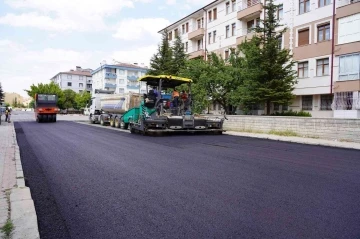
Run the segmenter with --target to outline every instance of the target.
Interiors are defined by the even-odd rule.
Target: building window
[[[91,89],[92,88],[92,84],[87,84],[87,89]]]
[[[274,103],[274,111],[279,111],[280,107],[281,106],[277,103]]]
[[[316,67],[317,76],[322,76],[329,75],[329,58],[324,58],[326,59],[318,59],[317,62],[317,69]]]
[[[172,32],[170,32],[168,38],[169,41],[173,40],[172,39]]]
[[[126,74],[125,73],[125,71],[123,70],[119,70],[119,74],[122,75]]]
[[[230,29],[228,24],[226,27],[226,38],[230,37],[229,36],[229,31]]]
[[[322,7],[330,4],[331,2],[331,0],[319,0],[318,5],[319,3],[319,7]]]
[[[226,2],[226,14],[228,14],[230,9],[230,2]]]
[[[208,43],[211,44],[211,39],[212,33],[210,33],[212,32],[208,33]]]
[[[236,10],[236,0],[232,0],[232,12],[235,12]]]
[[[174,37],[176,38],[178,35],[178,29],[175,29],[174,32]]]
[[[356,92],[338,92],[334,94],[334,98],[333,102],[334,110],[352,110],[353,108],[353,101],[357,99],[358,95],[360,98],[360,94]],[[355,101],[354,103],[356,103]]]
[[[298,32],[298,46],[308,45],[309,43],[309,29],[304,29],[306,30],[302,30]]]
[[[330,39],[330,23],[325,23],[327,24],[320,25],[316,28],[318,28],[318,42],[328,40]]]
[[[185,45],[185,51],[188,52],[188,42],[186,42]]]
[[[299,0],[299,14],[302,14],[310,11],[310,0]]]
[[[278,37],[278,48],[281,49],[282,49],[282,39],[283,39],[282,35]]]
[[[331,106],[332,104],[333,99],[333,95],[321,95],[320,110],[332,110]]]
[[[111,69],[109,68],[105,68],[105,70],[107,73],[111,73]]]
[[[202,40],[198,40],[198,50],[202,50],[203,40],[201,39]]]
[[[79,83],[79,88],[83,88],[83,83]]]
[[[282,4],[280,5],[279,6],[277,12],[277,19],[280,19],[278,20],[283,19],[283,4]]]
[[[186,33],[188,33],[189,29],[189,23],[186,23],[185,29],[186,27]]]
[[[211,22],[212,20],[212,13],[211,9],[208,13],[208,21]]]
[[[287,111],[289,107],[287,106],[289,105],[282,105],[282,111]]]
[[[71,79],[72,77],[72,75],[67,75],[67,79]]]
[[[67,82],[67,86],[71,87],[72,86],[72,82]]]
[[[252,32],[255,26],[255,20],[250,20],[252,21],[248,21],[247,24],[247,33],[248,33]]]
[[[360,77],[360,53],[355,53],[357,54],[352,54],[341,56],[340,55],[339,62],[339,79],[340,81],[353,80],[358,80]]]
[[[228,60],[229,58],[229,50],[225,50],[225,60]]]
[[[124,88],[119,88],[119,93],[124,93]]]
[[[302,63],[298,63],[298,78],[303,78],[308,77],[308,62],[300,62]]]
[[[182,34],[185,34],[185,25],[183,23],[182,28]]]
[[[260,25],[260,18],[257,18],[256,21],[256,27],[259,27]]]
[[[236,23],[233,23],[232,26],[232,36],[235,36],[236,34]]]
[[[302,110],[312,110],[313,96],[311,95],[303,95],[302,98]]]
[[[213,31],[213,43],[217,42],[216,41],[216,31]]]
[[[203,22],[203,17],[202,19],[198,19],[197,22],[197,28],[199,29],[203,27],[202,20]]]
[[[217,8],[214,8],[213,11],[213,20],[216,20],[217,18]]]

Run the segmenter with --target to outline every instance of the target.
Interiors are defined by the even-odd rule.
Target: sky
[[[104,60],[108,65],[114,61],[134,63],[149,65],[150,58],[156,52],[161,36],[158,31],[207,4],[213,0],[0,0],[0,81],[5,92],[16,92],[26,97],[25,89],[29,89],[30,85],[41,83],[49,83],[51,78],[61,71],[67,71],[76,67],[96,69]]]

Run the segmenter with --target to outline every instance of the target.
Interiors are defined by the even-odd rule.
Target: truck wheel
[[[95,124],[95,122],[92,118],[92,117],[91,113],[89,116],[89,120],[91,124]]]
[[[131,124],[129,125],[129,129],[132,135],[133,134],[135,133],[135,130]]]
[[[110,125],[111,127],[115,127],[115,120],[112,116],[110,119]]]
[[[114,121],[115,127],[116,128],[120,128],[120,121],[119,117],[116,117]]]
[[[105,123],[102,117],[100,117],[100,124],[103,126],[105,126]]]

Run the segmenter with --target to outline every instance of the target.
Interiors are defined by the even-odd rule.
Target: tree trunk
[[[270,110],[271,104],[270,100],[267,100],[266,105],[266,115],[270,115]]]

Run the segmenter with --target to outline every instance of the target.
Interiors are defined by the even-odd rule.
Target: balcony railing
[[[239,4],[238,8],[238,12],[239,11],[249,8],[258,4],[262,2],[259,0],[245,0],[244,2],[244,0]]]
[[[127,88],[130,89],[139,89],[140,87],[140,85],[127,85]]]
[[[116,88],[116,84],[106,83],[105,84],[105,88]]]
[[[137,81],[139,77],[134,75],[130,75],[132,76],[127,76],[127,79],[130,81]]]
[[[355,3],[359,3],[360,1],[360,0],[338,0],[337,3],[337,7],[341,7],[351,4]]]
[[[118,76],[114,73],[108,72],[105,73],[105,78],[108,79],[116,79],[117,77]]]

